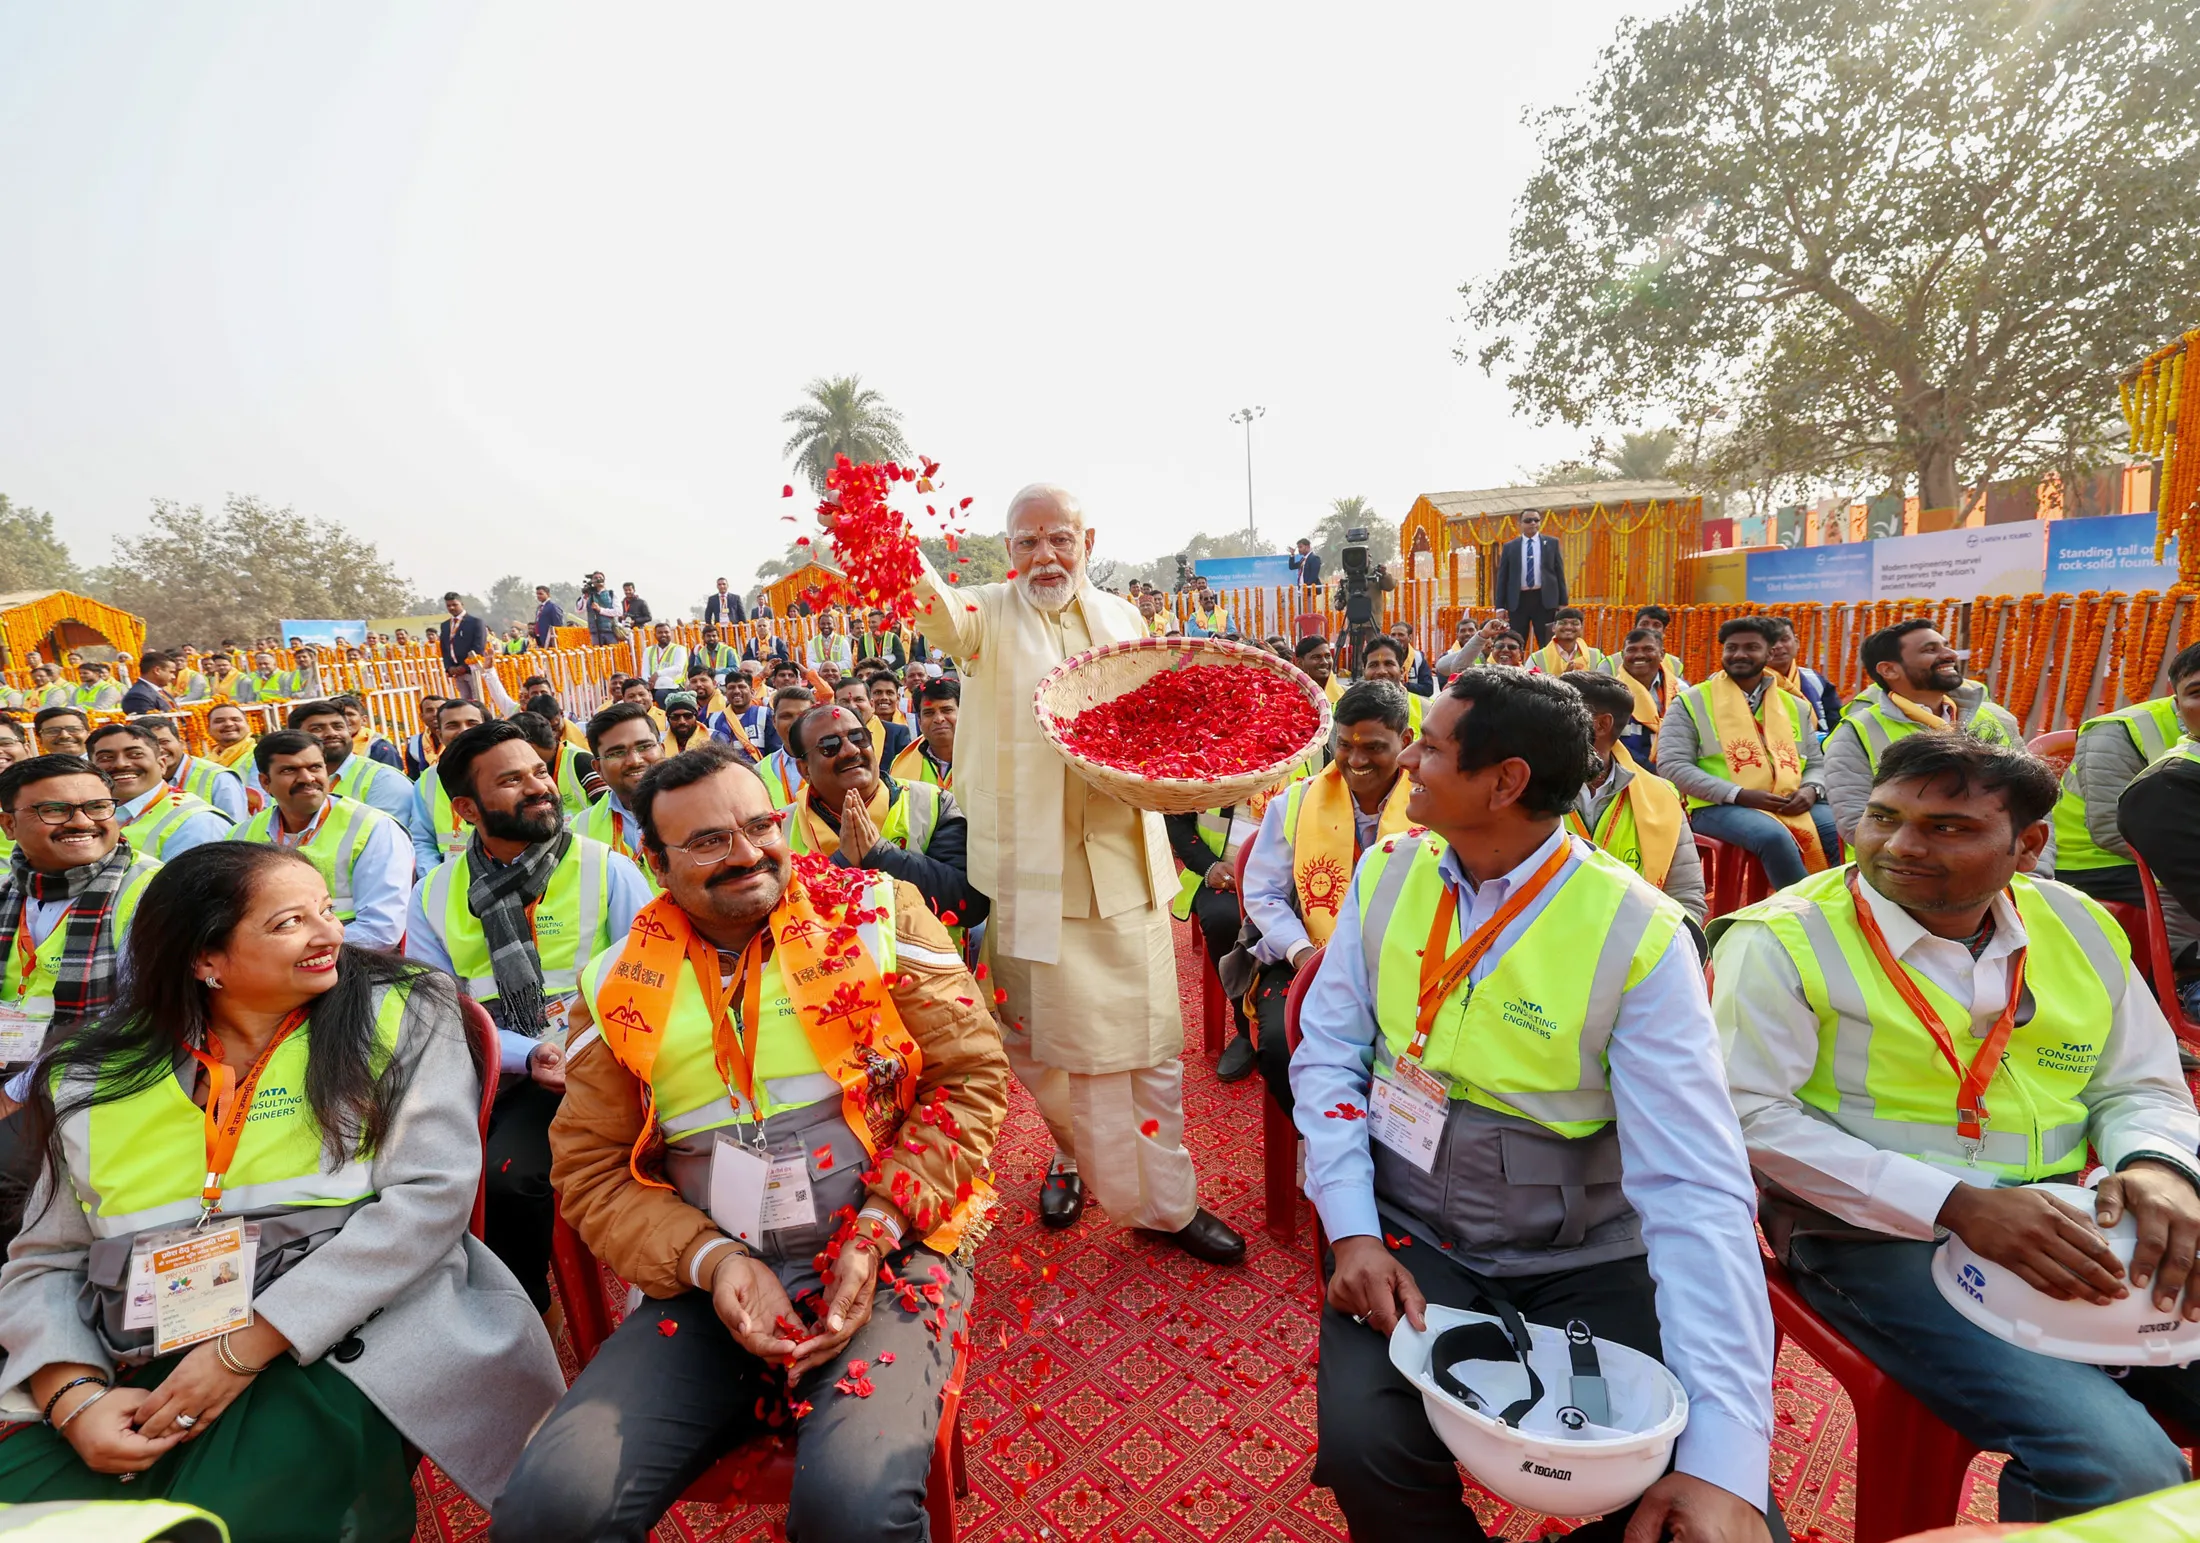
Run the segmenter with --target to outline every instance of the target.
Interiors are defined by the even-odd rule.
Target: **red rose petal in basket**
[[[1112,768],[1149,777],[1205,781],[1263,769],[1300,752],[1318,727],[1319,714],[1302,690],[1274,671],[1240,666],[1196,665],[1163,671],[1132,690],[1060,721],[1061,740],[1074,753]]]

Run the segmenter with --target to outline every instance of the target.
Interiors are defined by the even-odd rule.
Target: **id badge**
[[[542,1040],[566,1050],[571,1029],[569,1014],[579,995],[576,991],[548,998],[545,1002],[545,1027]]]
[[[131,1296],[125,1315],[125,1327],[150,1327],[155,1333],[155,1354],[164,1355],[252,1325],[252,1297],[259,1228],[234,1221],[226,1225],[181,1229],[150,1235],[134,1244]],[[151,1296],[149,1324],[132,1324],[132,1316],[140,1313],[137,1260],[144,1258]]]
[[[35,1060],[42,1051],[46,1033],[54,1012],[54,998],[38,996],[0,1005],[0,1064],[26,1063]]]
[[[1393,1063],[1387,1076],[1377,1075],[1370,1089],[1369,1130],[1371,1137],[1425,1173],[1431,1172],[1449,1110],[1449,1095],[1443,1081],[1412,1059],[1401,1057]]]
[[[762,1209],[762,1225],[767,1232],[814,1225],[816,1216],[807,1155],[798,1151],[789,1155],[775,1156],[770,1160]]]
[[[714,1223],[730,1237],[753,1248],[762,1240],[765,1193],[770,1177],[770,1164],[731,1135],[721,1134],[714,1145],[711,1165],[709,1213]]]

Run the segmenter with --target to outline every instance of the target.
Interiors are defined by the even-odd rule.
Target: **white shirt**
[[[1880,1148],[1831,1124],[1797,1096],[1821,1055],[1819,1028],[1786,950],[1763,923],[1741,922],[1722,935],[1715,951],[1712,1011],[1726,1056],[1728,1084],[1754,1167],[1796,1196],[1854,1225],[1904,1238],[1931,1240],[1940,1208],[1957,1182],[1994,1183],[1991,1172],[1945,1166]],[[2140,1153],[2159,1152],[2190,1168],[2200,1141],[2200,1116],[2180,1072],[2176,1042],[2149,988],[2128,968],[2122,998],[2082,1101],[2089,1110],[2088,1137],[2110,1172]],[[1932,935],[1900,906],[1878,894],[1860,875],[1860,885],[1894,957],[1970,1008],[1969,1036],[1981,1041],[2007,1003],[2009,959],[2028,939],[2006,893],[1992,903],[1995,931],[1974,962],[1965,943]],[[1997,1097],[2015,1097],[2005,1081],[1988,1089],[1989,1117]]]

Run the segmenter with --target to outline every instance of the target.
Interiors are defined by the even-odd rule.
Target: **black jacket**
[[[1203,878],[1210,869],[1229,860],[1212,852],[1199,834],[1197,814],[1170,814],[1164,816],[1165,831],[1173,853],[1185,869]],[[1229,818],[1233,811],[1234,806],[1220,811],[1225,819]]]
[[[742,599],[737,593],[729,591],[722,597],[714,590],[707,598],[703,610],[703,620],[706,624],[719,625],[742,622],[747,619]]]
[[[447,671],[454,671],[464,666],[468,657],[489,654],[489,643],[485,624],[478,618],[469,614],[454,618],[446,617],[437,630],[443,665]]]
[[[1322,571],[1322,555],[1318,552],[1311,551],[1302,557],[1295,553],[1289,559],[1290,567],[1297,573],[1299,585],[1309,587],[1320,587]]]
[[[2200,917],[2200,764],[2177,755],[2155,763],[2127,786],[2118,803],[2118,827],[2126,842],[2144,860],[2163,896],[2190,917]]]
[[[1506,543],[1501,550],[1492,591],[1495,605],[1511,614],[1518,610],[1525,567],[1525,536]],[[1540,547],[1539,599],[1547,611],[1569,604],[1569,598],[1562,550],[1557,539],[1548,535],[1539,535]]]

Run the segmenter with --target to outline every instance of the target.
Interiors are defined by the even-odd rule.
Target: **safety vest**
[[[662,886],[655,872],[642,856],[639,824],[630,811],[622,810],[613,796],[608,793],[588,807],[578,820],[569,822],[570,827],[576,834],[598,842],[633,860],[642,873],[653,895],[661,892]]]
[[[1450,1080],[1452,1098],[1533,1121],[1568,1139],[1593,1135],[1617,1118],[1608,1075],[1608,1048],[1624,992],[1642,981],[1663,956],[1683,921],[1683,910],[1610,854],[1577,844],[1535,918],[1477,983],[1462,983],[1436,1015],[1422,1059],[1426,1069]],[[1364,854],[1357,877],[1363,957],[1383,1041],[1379,1051],[1384,1065],[1406,1052],[1415,1038],[1422,964],[1446,881],[1438,864],[1446,848],[1441,838],[1427,833],[1388,838]],[[1448,953],[1462,941],[1456,920],[1450,938],[1440,944]],[[1595,939],[1593,962],[1583,959]]]
[[[256,701],[264,702],[279,699],[287,695],[289,678],[285,672],[277,671],[265,676],[254,674],[246,678],[254,691]]]
[[[578,769],[578,752],[569,744],[561,742],[556,748],[555,777],[561,802],[568,821],[590,808],[591,801]]]
[[[684,681],[687,665],[688,654],[684,645],[673,643],[661,646],[651,645],[645,652],[644,674],[654,688],[657,684],[658,677],[668,669],[676,668]]]
[[[879,828],[880,839],[908,851],[926,852],[939,824],[941,801],[938,789],[921,783],[896,783],[886,815]],[[804,810],[798,804],[787,821],[789,847],[796,855],[814,851]],[[959,944],[966,930],[960,922],[947,928],[951,937]]]
[[[1811,876],[1756,905],[1714,920],[1708,929],[1715,940],[1736,922],[1761,921],[1786,950],[1818,1025],[1820,1049],[1814,1069],[1797,1096],[1837,1127],[1873,1146],[1941,1165],[1987,1169],[2012,1182],[2030,1182],[2075,1171],[2085,1163],[2087,1111],[2081,1098],[2108,1038],[2127,978],[2131,949],[2123,931],[2096,902],[2069,887],[2017,873],[2010,887],[2027,939],[2025,978],[2034,1016],[2015,1028],[1985,1094],[1989,1112],[1982,1149],[1973,1158],[1957,1130],[1960,1080],[1876,960],[1858,922],[1845,865]],[[1972,1009],[1917,971],[1911,979],[1967,1057]]]
[[[112,1238],[197,1220],[206,1172],[205,1117],[180,1078],[197,1074],[196,1062],[187,1062],[183,1071],[115,1100],[79,1109],[61,1122],[59,1133],[71,1183],[96,1238]],[[350,1154],[333,1172],[324,1170],[323,1134],[305,1098],[310,1024],[290,1033],[267,1061],[224,1185],[219,1215],[351,1205],[376,1195],[371,1155]],[[376,1040],[369,1067],[378,1076],[397,1049],[410,985],[379,986],[374,1001]]]
[[[151,800],[122,830],[136,853],[164,861],[166,844],[194,815],[211,815],[227,828],[231,823],[226,815],[193,794],[177,790],[164,784]]]
[[[921,735],[897,756],[891,766],[890,773],[897,781],[925,784],[940,788],[952,788],[952,764],[944,777],[925,750],[925,743]]]
[[[1841,721],[1834,733],[1850,728],[1864,749],[1869,767],[1875,774],[1882,756],[1891,745],[1924,727],[1890,704],[1886,687],[1875,685],[1862,690],[1843,711]],[[2022,730],[2012,714],[1985,698],[1963,731],[1982,742],[2008,747],[2022,745]]]
[[[839,1096],[842,1088],[828,1073],[798,1019],[774,951],[764,961],[758,996],[759,1026],[747,1026],[753,1058],[753,1083],[761,1108],[751,1109],[717,1072],[711,1004],[705,1002],[691,968],[678,969],[672,1008],[650,1074],[659,1132],[668,1144],[735,1123],[747,1123]],[[877,917],[856,927],[857,937],[883,976],[897,968],[893,880],[881,878],[863,905]],[[599,997],[621,953],[612,947],[592,960],[583,973],[583,989],[595,1022],[605,1021]]]
[[[1699,752],[1695,764],[1708,774],[1729,782],[1735,781],[1715,726],[1709,695],[1710,680],[1688,687],[1677,699],[1689,714],[1698,738]],[[1798,757],[1803,754],[1809,735],[1816,732],[1816,719],[1809,704],[1781,688],[1767,677],[1765,684],[1766,696],[1760,700],[1759,712],[1766,702],[1775,699],[1791,718]],[[1708,805],[1710,801],[1690,795],[1686,797],[1686,808],[1691,811]]]
[[[435,769],[432,765],[421,775],[430,782],[430,808],[438,852],[446,859],[464,852],[470,842],[473,827],[459,819],[448,793]]]
[[[695,651],[695,656],[717,673],[721,673],[734,667],[738,662],[738,656],[733,648],[721,641],[715,644],[700,645]]]
[[[344,796],[331,795],[304,843],[288,845],[309,860],[324,879],[340,921],[351,922],[357,917],[351,874],[360,853],[378,821],[396,824],[386,812]],[[271,802],[235,834],[234,839],[272,845],[286,845],[275,838],[274,822],[281,817],[279,808]]]
[[[2093,840],[2086,826],[2086,803],[2079,789],[2076,754],[2062,776],[2060,793],[2051,815],[2056,845],[2055,865],[2057,872],[2131,866],[2130,860],[2104,851]],[[2086,721],[2079,731],[2080,738],[2111,722],[2120,725],[2149,766],[2163,759],[2179,744],[2184,730],[2173,696],[2144,701]]]
[[[67,705],[73,705],[85,709],[111,709],[119,706],[121,694],[112,682],[103,682],[90,687],[79,686],[70,692]]]
[[[68,919],[67,912],[35,949],[33,967],[26,978],[20,954],[12,953],[0,982],[0,1001],[12,1005],[41,1001],[49,1011],[56,995],[59,966],[63,956]],[[119,952],[144,890],[162,864],[137,852],[133,843],[133,857],[115,895],[109,945]]]
[[[205,757],[187,756],[181,768],[181,789],[211,806],[215,806],[214,795],[220,779],[233,780],[242,786],[243,778]]]
[[[799,765],[784,749],[767,754],[755,769],[766,785],[774,808],[784,808],[793,804],[805,786]]]
[[[545,995],[566,995],[578,989],[580,966],[611,943],[607,875],[611,849],[599,842],[575,835],[532,916]],[[431,871],[421,901],[422,910],[453,963],[453,969],[467,995],[483,1003],[496,999],[497,989],[484,930],[468,906],[471,874],[471,850],[463,850]]]
[[[15,1507],[5,1518],[7,1543],[229,1543],[230,1535],[225,1522],[213,1513],[179,1502],[149,1499],[142,1501],[62,1501]]]
[[[331,773],[329,779],[331,792],[364,804],[370,802],[368,795],[377,789],[383,778],[403,782],[403,774],[369,757],[356,752],[347,756],[342,766]]]
[[[37,706],[41,709],[48,707],[68,705],[71,688],[61,682],[54,682],[41,689],[38,694]]]
[[[1611,800],[1593,832],[1587,829],[1577,812],[1569,810],[1564,819],[1570,830],[1590,841],[1599,849],[1614,856],[1647,879],[1651,871],[1669,876],[1671,861],[1681,839],[1688,839],[1679,791],[1667,781],[1638,767],[1621,793]],[[1664,800],[1672,810],[1673,835],[1663,852],[1646,852],[1636,812],[1636,799]]]
[[[1226,853],[1231,825],[1230,814],[1222,809],[1200,810],[1196,816],[1198,838],[1219,859]],[[1180,875],[1179,891],[1171,903],[1171,914],[1178,920],[1190,919],[1197,894],[1205,883],[1204,875],[1185,869]]]

